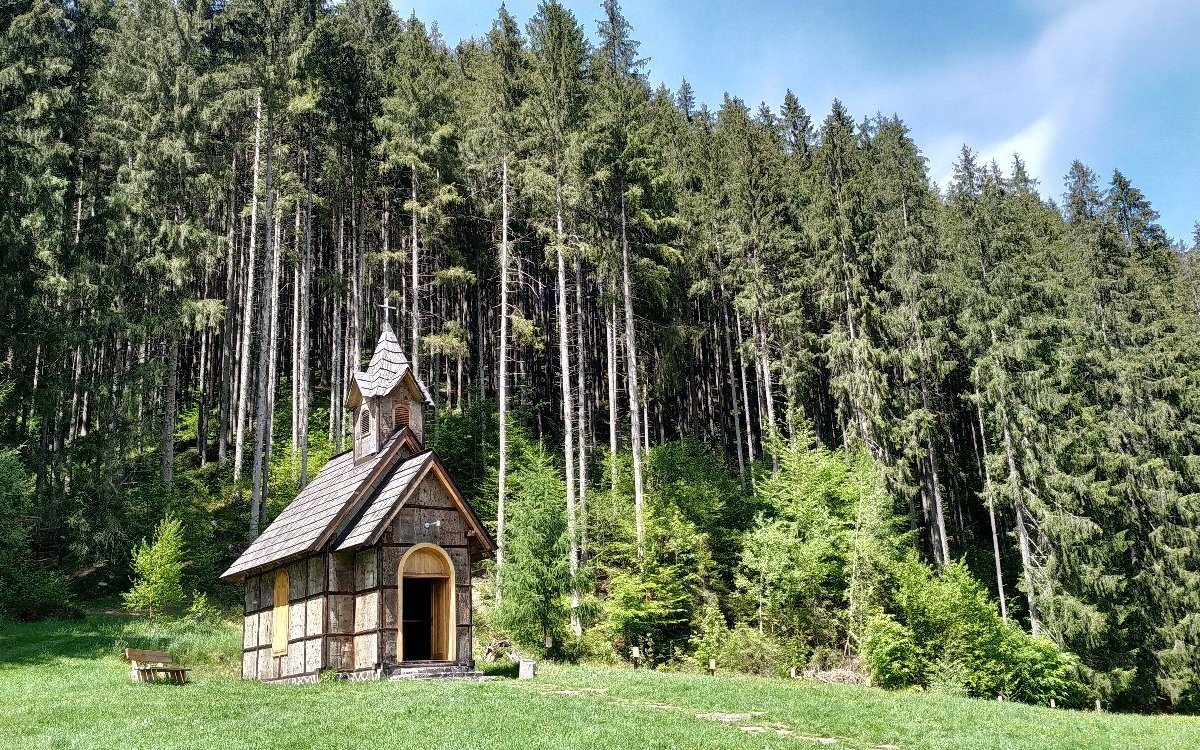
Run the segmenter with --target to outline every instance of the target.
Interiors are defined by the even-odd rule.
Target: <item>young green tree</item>
[[[550,651],[556,643],[561,643],[567,615],[566,598],[571,586],[566,551],[566,525],[563,482],[544,449],[539,445],[529,450],[512,476],[513,492],[511,503],[512,518],[507,531],[508,570],[502,580],[505,590],[499,604],[497,617],[499,625],[512,636],[518,645]]]
[[[178,519],[168,516],[156,526],[153,543],[149,543],[144,539],[133,551],[132,569],[134,576],[132,588],[122,595],[126,607],[133,610],[145,610],[152,623],[156,609],[161,615],[165,609],[182,604],[185,596],[181,585],[184,543],[182,524]]]

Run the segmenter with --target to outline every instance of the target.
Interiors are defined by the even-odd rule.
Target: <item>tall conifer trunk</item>
[[[724,321],[724,343],[728,355],[726,359],[729,388],[734,409],[731,420],[735,428],[737,457],[739,469],[739,475],[743,486],[747,486],[747,471],[746,460],[743,453],[743,436],[741,422],[743,410],[739,396],[734,364],[734,355],[730,331],[730,324],[727,306],[721,300],[720,305]],[[724,296],[724,288],[722,284],[722,299]]]
[[[635,319],[634,315],[628,234],[624,188],[622,185],[620,201],[620,220],[622,260],[622,295],[624,304],[627,387],[630,402],[631,446],[633,465],[635,500],[635,525],[637,544],[637,556],[639,564],[643,563],[645,553],[644,496],[642,443],[644,439],[642,432],[642,414],[637,363]]]
[[[420,378],[420,310],[419,306],[420,272],[420,261],[418,235],[418,224],[419,220],[418,205],[418,176],[416,167],[412,167],[411,197],[411,285],[410,289],[411,297],[410,301],[411,315],[411,351],[410,355],[413,371]]]
[[[1007,622],[1007,603],[1003,580],[1002,559],[994,506],[992,499],[992,482],[988,460],[986,433],[978,387],[976,386],[975,392],[981,451],[981,461],[988,498],[987,505],[991,532],[997,590],[1000,612],[1003,620]]]
[[[161,470],[162,485],[169,492],[173,486],[174,445],[176,422],[179,354],[178,347],[172,337],[168,336],[166,343],[167,375],[164,391],[161,454],[162,465]]]
[[[570,578],[570,627],[577,637],[582,632],[579,616],[580,596],[578,586],[578,571],[579,567],[574,463],[575,459],[572,397],[569,346],[569,322],[564,252],[565,234],[563,224],[563,188],[560,182],[556,187],[555,241],[559,354],[559,369],[563,417],[568,549],[568,562]]]
[[[606,316],[606,335],[608,403],[610,490],[615,494],[617,487],[617,454],[619,446],[618,436],[617,379],[617,359],[616,305],[610,294],[610,299],[605,306]]]
[[[312,267],[312,156],[313,152],[311,127],[308,134],[308,145],[305,163],[305,234],[300,276],[300,322],[298,336],[298,355],[297,374],[298,378],[297,397],[299,401],[297,438],[300,454],[299,486],[302,490],[307,485],[308,459],[308,427],[310,403],[309,368],[310,347],[309,334],[309,313]]]
[[[251,369],[250,365],[255,277],[258,213],[259,178],[261,150],[262,98],[261,92],[257,95],[251,214],[244,288],[243,314],[239,360],[239,384],[237,414],[235,427],[234,482],[236,486],[240,483],[244,460],[245,434],[248,419]],[[257,526],[252,522],[252,529]]]
[[[218,421],[218,463],[224,465],[226,461],[230,417],[237,390],[233,377],[234,373],[235,318],[234,302],[236,298],[237,277],[235,273],[238,256],[236,237],[237,220],[235,207],[237,163],[237,149],[234,147],[231,162],[228,211],[226,288],[225,301],[226,319],[222,330],[221,365],[221,391]]]
[[[575,262],[576,316],[576,344],[578,361],[576,370],[577,374],[577,400],[578,475],[579,560],[586,561],[588,552],[588,524],[586,500],[588,479],[587,457],[586,396],[585,365],[586,361],[584,335],[583,282],[582,264],[577,255]]]
[[[260,314],[259,348],[257,366],[257,410],[255,429],[255,447],[252,471],[252,484],[250,534],[252,538],[257,537],[265,509],[265,496],[267,484],[267,436],[270,420],[270,363],[274,355],[270,346],[274,301],[269,291],[273,283],[275,263],[263,262],[263,290]],[[273,121],[271,109],[268,108],[266,127],[265,215],[270,222],[274,217],[273,150]],[[266,243],[265,256],[274,256],[276,232],[270,230],[265,233]]]
[[[498,487],[496,533],[496,600],[501,602],[503,591],[502,584],[506,519],[507,461],[508,443],[507,439],[508,403],[509,273],[509,183],[508,160],[507,154],[501,162],[501,208],[502,212],[500,254],[500,296],[498,358],[498,411],[499,447],[497,483]]]

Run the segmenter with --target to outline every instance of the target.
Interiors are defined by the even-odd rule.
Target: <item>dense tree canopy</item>
[[[1058,187],[1037,185],[1021,162],[984,163],[965,145],[948,186],[934,186],[921,153],[899,116],[857,118],[836,100],[824,118],[813,117],[790,91],[778,107],[727,97],[712,110],[688,87],[652,89],[634,32],[613,0],[591,36],[559,2],[546,0],[524,26],[502,8],[487,36],[450,46],[432,21],[397,17],[385,1],[19,0],[0,8],[0,449],[1,561],[32,553],[37,575],[0,574],[0,614],[34,616],[25,603],[61,597],[65,575],[84,596],[129,579],[130,549],[170,514],[186,539],[185,588],[221,593],[214,576],[347,439],[342,393],[389,314],[435,402],[433,441],[502,543],[493,574],[496,637],[574,657],[614,659],[635,644],[655,664],[713,657],[784,670],[794,664],[863,666],[883,685],[955,685],[975,694],[1141,708],[1200,708],[1200,248],[1168,239],[1149,200],[1118,170],[1106,181],[1076,161]]]

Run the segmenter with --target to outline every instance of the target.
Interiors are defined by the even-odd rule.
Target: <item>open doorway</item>
[[[399,594],[400,614],[398,649],[399,661],[452,661],[455,657],[453,598],[454,583],[452,566],[445,552],[434,545],[424,545],[409,552],[401,562]]]
[[[422,578],[405,578],[403,582],[403,636],[402,640],[404,648],[403,661],[433,660],[434,620],[434,598],[435,580]]]

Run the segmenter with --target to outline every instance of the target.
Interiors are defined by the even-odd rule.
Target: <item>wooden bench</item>
[[[181,685],[186,682],[188,669],[168,665],[173,664],[173,659],[169,653],[148,650],[127,648],[124,652],[125,658],[131,662],[131,679],[135,682],[154,682],[161,676],[168,680]]]

